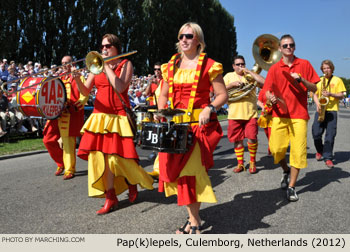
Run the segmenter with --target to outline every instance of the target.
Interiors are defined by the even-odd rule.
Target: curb
[[[40,150],[36,151],[27,152],[11,154],[0,156],[0,160],[4,160],[12,158],[16,158],[26,156],[38,154],[45,153],[49,152],[46,150]],[[224,119],[219,121],[220,123],[224,123],[226,122],[227,124],[227,119]]]
[[[0,160],[4,160],[7,159],[20,157],[32,155],[43,153],[47,153],[49,151],[45,150],[38,150],[40,151],[35,151],[19,153],[12,154],[0,156]]]

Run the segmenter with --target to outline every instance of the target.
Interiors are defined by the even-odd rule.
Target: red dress
[[[223,134],[222,129],[217,119],[216,114],[212,114],[211,118],[211,122],[199,128],[198,123],[192,123],[191,128],[193,132],[193,143],[188,152],[180,154],[159,153],[159,167],[160,171],[159,180],[159,192],[165,191],[167,197],[176,193],[178,197],[178,205],[186,205],[197,202],[216,202],[209,178],[206,171],[213,166],[213,153],[217,145]],[[203,64],[203,68],[196,92],[193,106],[194,110],[206,107],[210,102],[211,81],[218,75],[223,73],[222,65],[208,58]],[[173,100],[174,108],[179,109],[187,109],[196,69],[181,69],[175,68],[173,94]],[[168,64],[164,64],[162,67],[163,79],[168,82]]]
[[[131,184],[139,184],[143,187],[149,189],[153,189],[153,179],[138,165],[139,159],[133,140],[133,135],[121,102],[119,98],[109,83],[105,74],[103,73],[95,76],[94,83],[97,89],[93,112],[85,123],[82,129],[83,136],[80,143],[78,155],[81,158],[89,161],[88,169],[89,185],[89,196],[103,196],[105,190],[102,179],[105,167],[104,163],[105,161],[104,156],[108,157],[109,166],[115,177],[115,181],[114,185],[116,194],[120,194],[128,188],[126,180]],[[120,94],[125,103],[130,107],[127,92],[128,94],[128,88]],[[115,70],[116,76],[120,75],[122,67],[128,60],[123,60]]]

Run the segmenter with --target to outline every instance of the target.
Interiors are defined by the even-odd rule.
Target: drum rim
[[[33,87],[36,91],[35,94],[35,105],[30,105],[36,107],[36,111],[37,111],[39,115],[43,116],[41,112],[38,109],[39,106],[37,101],[36,98],[36,94],[39,88],[42,84],[39,84],[48,78],[46,77],[26,77],[20,82],[19,86],[19,90],[16,94],[16,101],[18,105],[17,107],[22,114],[26,116],[32,116],[28,114],[22,109],[22,107],[21,100],[20,100],[22,92],[21,88],[27,80],[34,79],[40,79],[40,81],[35,88]],[[24,108],[24,105],[23,106]]]
[[[64,82],[60,79],[58,78],[54,79],[50,77],[47,77],[40,86],[44,84],[52,79],[56,82],[57,80],[61,85],[62,83],[64,98],[64,100],[61,111],[56,116],[52,117],[47,117],[44,113],[40,107],[39,105],[38,107],[38,111],[43,117],[48,119],[51,120],[57,119],[63,112],[65,105],[67,101],[67,94]],[[39,91],[39,95],[35,98],[37,99],[37,103],[39,104],[39,96],[40,96],[41,88]]]

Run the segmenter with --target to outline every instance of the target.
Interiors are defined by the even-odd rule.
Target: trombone
[[[105,63],[113,60],[131,55],[137,53],[137,50],[125,53],[114,56],[103,58],[100,53],[96,51],[92,51],[87,54],[86,57],[78,60],[45,70],[20,78],[8,82],[4,82],[1,86],[0,89],[4,91],[7,95],[19,92],[23,90],[31,88],[31,87],[39,85],[49,80],[53,80],[61,78],[63,76],[68,75],[72,73],[81,71],[86,69],[92,73],[96,75],[100,74],[103,70]],[[41,82],[33,84],[19,90],[16,90],[9,92],[3,87],[6,85],[24,79],[35,76],[40,75],[58,68],[63,67],[69,65],[75,64],[82,61],[85,61],[85,68],[80,69],[57,76],[53,77],[44,78]]]

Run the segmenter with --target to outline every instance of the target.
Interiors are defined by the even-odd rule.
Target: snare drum
[[[33,77],[29,77],[24,79],[19,86],[20,91],[17,92],[17,97],[16,97],[19,110],[25,115],[28,116],[44,117],[51,120],[59,117],[62,112],[64,108],[65,104],[67,98],[64,83],[59,79],[41,78]]]
[[[140,142],[140,146],[142,149],[146,149],[169,153],[184,153],[188,151],[188,146],[192,144],[192,135],[189,124],[185,123],[175,124],[172,121],[170,125],[170,130],[168,130],[169,126],[168,123],[151,123],[142,123],[142,128]]]

